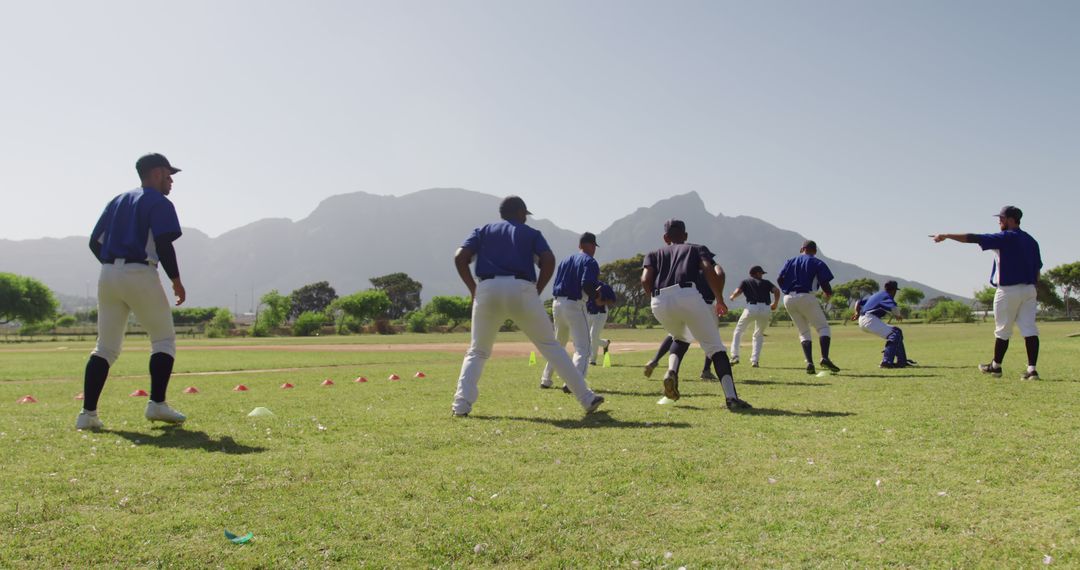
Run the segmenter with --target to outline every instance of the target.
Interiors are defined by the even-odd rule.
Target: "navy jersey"
[[[154,238],[166,235],[174,239],[182,234],[175,208],[171,201],[158,190],[138,188],[119,195],[108,203],[96,224],[90,238],[101,245],[99,256],[101,260],[110,262],[116,259],[125,259],[129,261],[159,261]]]
[[[983,250],[997,250],[997,256],[991,273],[990,284],[997,286],[1004,286],[1037,283],[1042,264],[1039,246],[1036,240],[1029,234],[1018,228],[993,234],[976,234],[977,242]]]
[[[616,296],[612,288],[606,283],[599,280],[597,290],[599,295],[602,300],[609,301],[616,301]],[[589,298],[586,304],[587,310],[589,314],[598,314],[607,312],[606,306],[596,304],[593,298]]]
[[[644,260],[643,267],[653,267],[656,273],[653,285],[655,291],[676,285],[688,283],[695,286],[704,281],[701,266],[702,261],[713,263],[714,255],[706,246],[695,244],[684,243],[667,245],[647,255]]]
[[[583,252],[579,252],[565,258],[558,266],[553,286],[553,295],[557,297],[565,297],[571,300],[580,300],[583,296],[583,291],[586,286],[595,287],[599,280],[599,264],[594,258]]]
[[[752,304],[771,304],[770,297],[775,285],[767,280],[750,278],[743,280],[738,287],[746,298],[747,303]]]
[[[829,283],[834,277],[826,263],[814,256],[802,254],[786,261],[777,276],[781,289],[785,294],[794,293],[808,293],[823,287],[829,292]]]
[[[887,314],[895,312],[897,305],[893,297],[889,295],[886,291],[882,290],[868,297],[861,299],[856,306],[857,313],[860,315],[867,314],[872,314],[880,318],[884,318]]]
[[[476,253],[476,263],[475,272],[478,278],[487,278],[497,276],[512,276],[536,282],[536,267],[535,256],[551,251],[541,232],[525,224],[503,220],[475,229],[462,246]]]

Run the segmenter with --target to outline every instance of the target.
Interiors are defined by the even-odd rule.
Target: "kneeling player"
[[[856,312],[852,320],[858,320],[859,328],[865,332],[879,336],[886,340],[881,368],[902,368],[916,363],[907,359],[902,330],[898,327],[890,326],[881,319],[891,313],[896,320],[902,320],[899,309],[894,299],[898,286],[897,281],[887,281],[883,290],[859,301],[856,306]]]

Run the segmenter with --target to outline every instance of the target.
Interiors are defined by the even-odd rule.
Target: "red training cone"
[[[37,403],[37,400],[31,395],[27,395],[17,401],[21,404]]]
[[[357,378],[356,379],[354,382],[361,383],[367,382],[369,380],[365,377],[361,376]]]
[[[249,389],[245,385],[241,384],[240,384],[233,388],[233,391],[241,392],[244,391],[248,391]]]
[[[199,393],[199,391],[196,387],[192,386],[188,386],[190,387],[185,388],[182,392],[186,394],[195,394]]]
[[[84,400],[84,394],[83,392],[79,392],[74,398],[76,400]]]
[[[330,386],[334,385],[334,382],[330,379],[326,379],[320,384],[323,386]]]
[[[419,371],[415,373],[414,377],[417,378],[425,378],[426,376],[423,372]]]
[[[286,382],[287,383],[283,383],[280,387],[282,389],[290,389],[294,388],[294,385],[290,383]]]
[[[400,379],[400,377],[399,376],[395,374],[391,374],[388,379],[392,381],[395,381]]]
[[[139,389],[128,395],[131,397],[147,397],[148,393],[144,390],[143,389]]]

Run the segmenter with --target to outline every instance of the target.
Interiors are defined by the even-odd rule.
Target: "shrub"
[[[428,316],[424,313],[420,311],[415,311],[406,316],[406,328],[409,332],[420,333],[427,333],[429,330]]]
[[[307,311],[300,314],[296,319],[293,325],[293,334],[296,336],[311,336],[318,331],[326,321],[325,314],[320,312]]]
[[[234,323],[231,311],[225,308],[219,308],[215,313],[213,318],[206,328],[206,333],[209,338],[216,338],[227,337],[234,328]]]
[[[969,323],[974,321],[974,316],[971,307],[961,302],[952,300],[942,300],[935,304],[927,313],[927,322],[945,322],[949,321]]]

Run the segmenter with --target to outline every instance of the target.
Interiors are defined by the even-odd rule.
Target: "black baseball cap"
[[[815,241],[811,240],[805,240],[802,244],[801,249],[817,251],[817,245]]]
[[[1019,222],[1023,214],[1021,210],[1017,206],[1008,205],[1003,207],[1002,207],[1000,211],[996,216],[1000,218],[1012,218]]]
[[[519,210],[525,210],[525,215],[532,215],[532,212],[528,211],[525,202],[518,196],[512,195],[504,198],[500,204],[499,209],[500,216],[505,216],[513,213]]]
[[[752,267],[751,267],[749,271],[750,276],[751,275],[755,275],[753,274],[758,273],[764,274],[766,273],[760,265],[756,265]]]
[[[584,232],[580,237],[579,241],[579,245],[586,244],[590,244],[598,246],[595,234],[588,232]]]
[[[895,290],[899,289],[897,281],[893,280],[891,280],[884,283],[883,288],[887,290]]]
[[[684,221],[677,219],[672,218],[666,221],[664,225],[665,234],[669,234],[673,231],[686,232],[686,227]]]
[[[171,174],[175,174],[181,171],[181,170],[172,166],[166,157],[158,153],[153,153],[142,156],[136,161],[136,168],[137,172],[141,177],[154,168],[163,167],[170,169]]]

